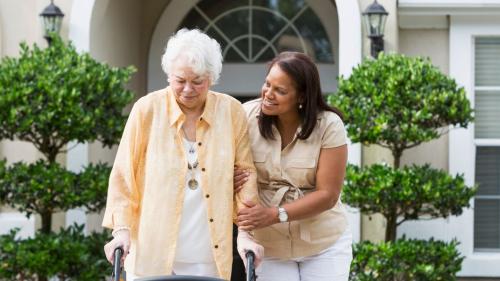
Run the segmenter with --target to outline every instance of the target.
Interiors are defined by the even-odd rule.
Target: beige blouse
[[[248,102],[244,105],[249,122],[249,132],[254,162],[257,170],[257,179],[260,199],[262,204],[269,207],[276,207],[298,199],[315,189],[317,166],[321,149],[337,147],[346,144],[346,135],[343,123],[339,116],[332,112],[324,112],[319,115],[317,124],[309,138],[305,140],[295,139],[281,151],[281,140],[279,132],[274,126],[273,129],[275,140],[265,140],[259,132],[258,121],[261,99]],[[314,255],[334,244],[347,227],[347,221],[344,208],[339,198],[338,203],[331,209],[311,218],[284,223],[278,223],[266,228],[255,231],[255,236],[265,248],[265,255],[285,259]],[[299,127],[297,132],[301,132]]]
[[[132,243],[130,253],[125,262],[125,269],[139,276],[167,275],[171,273],[176,251],[184,198],[187,168],[187,161],[182,139],[182,126],[186,118],[169,87],[146,95],[135,103],[127,121],[110,177],[107,201],[103,222],[104,227],[115,229],[122,227],[130,227]],[[245,200],[257,201],[257,193],[254,170],[247,129],[247,121],[244,110],[239,102],[230,96],[210,91],[207,95],[204,111],[196,125],[196,138],[199,166],[201,173],[201,190],[206,203],[208,228],[213,256],[221,278],[230,280],[232,257],[232,226],[238,207],[242,207]],[[233,197],[233,168],[235,164],[251,171],[251,178],[237,195]]]

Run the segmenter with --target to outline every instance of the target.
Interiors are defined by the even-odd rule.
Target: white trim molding
[[[474,37],[479,36],[500,36],[500,17],[470,16],[451,16],[450,21],[450,76],[456,79],[457,83],[465,88],[468,97],[474,108]],[[500,277],[500,252],[475,252],[473,231],[474,225],[473,201],[472,208],[465,210],[461,216],[453,219],[447,224],[454,230],[449,232],[456,236],[461,243],[459,247],[461,252],[465,257],[459,276],[490,277]],[[467,185],[473,185],[475,176],[475,157],[477,141],[474,140],[474,123],[466,129],[458,129],[450,130],[449,141],[449,174],[463,174]]]
[[[90,52],[90,36],[92,15],[95,5],[95,0],[74,0],[72,7],[69,32],[69,38],[73,43],[76,49],[80,52]],[[89,149],[88,143],[80,144],[72,142],[68,144],[68,148],[72,148],[67,152],[67,168],[74,172],[78,172],[89,163],[88,159]],[[86,224],[87,220],[86,215],[82,208],[68,210],[66,213],[66,226],[69,226],[75,223],[82,224]],[[87,226],[85,226],[85,231],[87,230]]]
[[[500,0],[399,0],[398,5],[398,13],[406,15],[465,15],[494,14],[500,12]]]
[[[399,27],[404,28],[430,28],[445,29],[449,27],[449,16],[490,16],[495,15],[500,16],[500,0],[399,0],[398,7]]]

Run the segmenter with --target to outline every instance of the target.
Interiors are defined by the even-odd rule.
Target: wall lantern
[[[54,33],[59,34],[61,28],[62,20],[64,15],[58,6],[54,5],[53,0],[51,2],[40,14],[40,18],[41,17],[44,30],[44,37],[47,41],[50,46],[52,38],[50,37],[50,33]]]
[[[384,50],[384,40],[383,40],[385,24],[387,19],[388,13],[382,5],[381,5],[375,0],[372,4],[367,7],[366,10],[362,13],[368,36],[371,41],[371,54],[375,59],[378,55],[378,53]]]

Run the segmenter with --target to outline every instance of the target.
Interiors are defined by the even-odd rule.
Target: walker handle
[[[257,277],[255,273],[255,267],[254,263],[255,259],[255,254],[254,252],[250,250],[251,251],[247,251],[245,255],[247,260],[247,268],[246,281],[254,281],[258,278]]]
[[[122,271],[121,263],[121,259],[123,255],[124,251],[123,248],[119,247],[114,250],[113,275],[113,281],[119,281],[120,279],[120,275]]]

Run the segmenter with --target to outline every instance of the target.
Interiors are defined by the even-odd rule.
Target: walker
[[[171,275],[169,276],[161,276],[147,277],[136,279],[138,281],[223,281],[225,280],[217,278],[209,277],[196,276],[182,275]],[[123,249],[119,247],[115,249],[114,254],[114,259],[112,277],[112,281],[126,281],[125,275],[124,278],[120,279],[121,273],[123,272],[123,268],[120,261],[123,254]],[[248,251],[246,254],[248,268],[247,272],[246,281],[253,281],[258,280],[255,271],[254,262],[255,256],[254,252]]]

